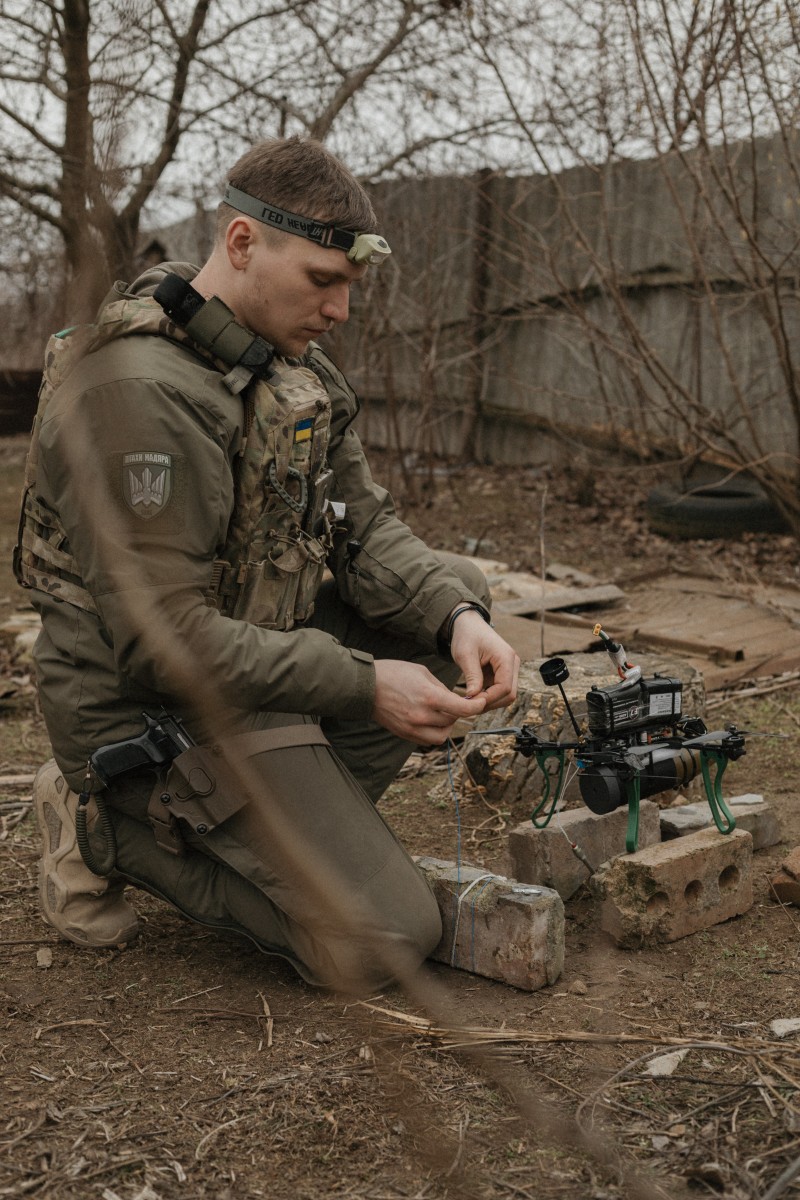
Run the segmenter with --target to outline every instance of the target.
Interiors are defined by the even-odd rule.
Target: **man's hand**
[[[376,691],[372,719],[401,738],[423,745],[438,745],[444,743],[458,718],[476,716],[487,707],[485,694],[466,699],[451,691],[424,666],[399,660],[377,659],[374,663],[376,678]],[[478,616],[481,624],[488,628]]]
[[[520,660],[515,652],[484,620],[480,613],[473,610],[465,610],[457,616],[453,626],[450,651],[453,659],[462,669],[466,685],[466,697],[473,700],[485,699],[485,711],[508,706],[516,697]]]

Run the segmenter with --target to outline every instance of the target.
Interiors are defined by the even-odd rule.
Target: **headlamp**
[[[295,214],[268,204],[229,184],[225,188],[224,202],[233,208],[277,230],[303,237],[323,247],[342,250],[350,261],[357,265],[380,265],[392,252],[385,238],[380,235],[356,232],[342,229],[334,225]]]

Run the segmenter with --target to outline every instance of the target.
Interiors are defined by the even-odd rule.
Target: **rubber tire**
[[[646,500],[646,512],[648,523],[654,531],[673,538],[732,538],[744,532],[785,532],[787,528],[785,520],[755,481],[741,480],[718,485],[705,484],[684,490],[676,484],[665,484],[653,490]]]

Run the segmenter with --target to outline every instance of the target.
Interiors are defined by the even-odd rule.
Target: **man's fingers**
[[[486,702],[484,695],[469,699],[452,692],[421,665],[392,660],[375,660],[376,690],[373,719],[397,735],[407,740],[429,745],[441,744],[446,738],[457,720],[477,715],[485,710]]]
[[[506,707],[512,703],[516,697],[516,689],[510,691],[498,685],[494,685],[483,692],[486,699],[486,712],[497,708]]]
[[[436,710],[448,718],[452,724],[455,719],[479,715],[485,709],[485,698],[483,694],[473,697],[460,696],[455,693],[447,692],[447,700],[441,704],[437,696],[436,705]]]
[[[483,667],[483,678],[481,683],[475,690],[474,697],[484,696],[486,700],[486,710],[507,706],[513,702],[516,696],[520,663],[518,656],[508,648],[509,653],[495,659],[490,659]]]

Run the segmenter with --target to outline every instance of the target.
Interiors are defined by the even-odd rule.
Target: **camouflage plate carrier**
[[[325,463],[330,433],[331,401],[315,372],[290,360],[274,358],[268,381],[204,349],[168,318],[156,300],[149,297],[115,301],[104,308],[97,324],[69,329],[50,337],[46,351],[44,373],[26,466],[18,541],[13,557],[17,581],[95,614],[98,609],[83,582],[58,514],[36,495],[40,429],[51,397],[83,358],[115,339],[131,335],[159,335],[187,345],[223,374],[223,383],[236,395],[245,387],[245,442],[235,467],[235,503],[223,552],[213,565],[205,601],[226,615],[271,629],[287,630],[310,617],[332,539],[325,494],[331,476]]]

